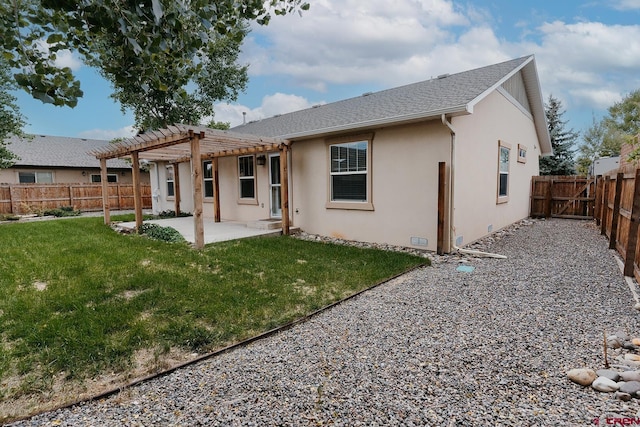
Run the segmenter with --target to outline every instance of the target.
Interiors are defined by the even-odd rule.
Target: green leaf
[[[163,15],[163,11],[162,6],[159,0],[152,0],[152,7],[156,25],[160,25],[159,24]]]
[[[63,35],[59,34],[54,33],[54,34],[49,35],[47,39],[47,43],[51,45],[51,44],[55,44],[59,42],[63,39]]]

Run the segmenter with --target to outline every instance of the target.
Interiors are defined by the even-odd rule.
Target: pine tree
[[[545,112],[553,150],[553,156],[539,158],[539,167],[541,175],[571,175],[575,174],[575,164],[573,156],[574,153],[572,148],[578,137],[578,133],[572,129],[566,130],[567,121],[561,120],[565,112],[562,107],[561,101],[551,95],[548,101],[545,105]]]

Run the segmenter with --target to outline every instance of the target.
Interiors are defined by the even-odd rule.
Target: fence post
[[[603,185],[602,198],[601,223],[601,235],[606,235],[608,214],[609,210],[609,198],[610,184],[611,180],[609,174],[605,178]]]
[[[620,205],[622,189],[623,182],[624,178],[624,174],[620,172],[617,174],[616,181],[614,202],[613,211],[612,221],[611,226],[611,234],[609,244],[609,249],[616,249],[617,243],[617,231],[620,213]]]
[[[629,232],[626,251],[625,252],[624,275],[627,276],[634,276],[634,266],[637,247],[639,222],[640,216],[640,169],[637,169],[636,172],[634,182],[633,203],[631,213],[629,228]]]
[[[593,214],[596,221],[596,225],[600,225],[601,221],[602,203],[601,197],[602,191],[602,184],[603,182],[601,174],[595,177],[595,201]]]

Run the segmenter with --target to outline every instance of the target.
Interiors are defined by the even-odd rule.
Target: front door
[[[281,203],[281,191],[280,168],[280,157],[279,153],[269,155],[269,166],[270,188],[270,214],[271,218],[282,218]]]

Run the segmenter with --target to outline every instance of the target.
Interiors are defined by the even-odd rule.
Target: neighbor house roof
[[[105,140],[40,135],[36,135],[31,138],[24,138],[13,136],[8,139],[8,150],[20,158],[14,166],[48,167],[95,168],[100,168],[100,161],[88,152],[111,146],[110,142]],[[131,164],[121,159],[114,159],[107,162],[107,168],[124,169],[131,169]]]
[[[299,139],[307,137],[322,136],[345,131],[372,128],[386,125],[406,123],[439,117],[443,114],[453,116],[473,113],[474,106],[515,74],[522,70],[523,79],[531,106],[531,111],[543,154],[552,153],[551,144],[546,121],[543,102],[534,57],[524,57],[456,74],[444,75],[428,80],[374,93],[366,93],[361,96],[252,122],[232,128],[232,132],[290,139]]]

